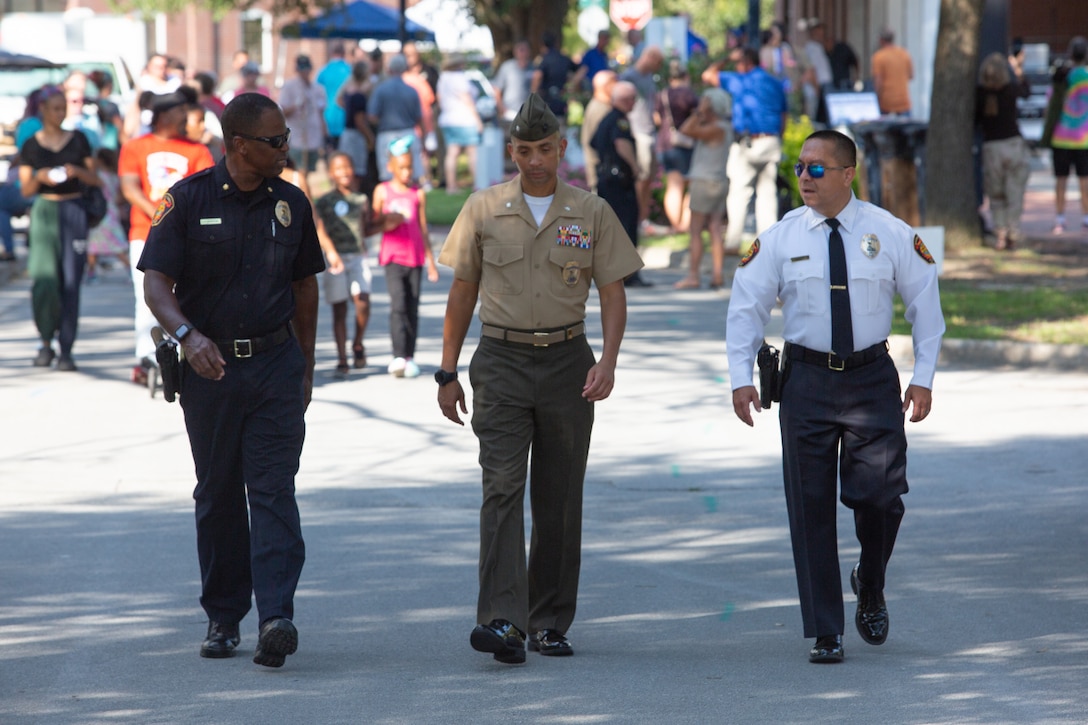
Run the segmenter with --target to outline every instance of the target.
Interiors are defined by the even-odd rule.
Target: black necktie
[[[842,238],[838,230],[840,223],[836,218],[829,218],[825,221],[831,229],[829,237],[830,291],[832,339],[831,346],[834,353],[840,358],[844,359],[850,356],[854,350],[846,257]]]

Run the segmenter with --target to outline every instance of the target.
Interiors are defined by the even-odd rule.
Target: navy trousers
[[[841,480],[841,501],[854,512],[855,532],[861,547],[859,578],[869,587],[883,590],[885,572],[904,512],[901,496],[907,492],[905,435],[898,374],[890,357],[885,355],[870,364],[847,371],[834,371],[822,366],[791,361],[783,389],[780,417],[786,497],[805,638],[844,633],[843,592],[837,545],[836,504],[837,483]]]
[[[304,439],[304,355],[293,337],[275,348],[246,359],[228,358],[225,377],[217,382],[201,377],[184,365],[181,400],[196,469],[197,485],[194,491],[198,550],[202,579],[201,603],[211,621],[238,623],[248,612],[255,597],[260,624],[274,617],[293,618],[293,599],[305,557],[295,493],[295,480]]]

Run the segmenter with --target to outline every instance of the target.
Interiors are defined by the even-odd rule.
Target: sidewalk
[[[467,644],[475,618],[480,482],[474,434],[441,418],[430,373],[438,366],[449,269],[438,284],[423,283],[419,355],[424,377],[398,380],[383,373],[389,359],[388,298],[378,272],[367,344],[370,367],[336,380],[327,305],[321,304],[315,388],[297,486],[308,557],[295,606],[301,647],[280,671],[252,665],[256,614],[243,621],[239,657],[215,662],[196,655],[204,630],[193,527],[193,468],[180,408],[126,381],[131,360],[131,287],[120,269],[85,291],[75,375],[29,367],[36,344],[25,277],[0,288],[0,651],[0,721],[7,725],[195,723],[412,724],[566,723],[703,725],[707,723],[1051,723],[1083,721],[1088,699],[1083,680],[1088,640],[1088,576],[1084,564],[1087,450],[1084,373],[1053,373],[1043,386],[1036,372],[945,366],[938,372],[933,416],[908,428],[911,494],[888,580],[891,635],[881,648],[863,644],[852,626],[854,599],[846,587],[845,664],[809,665],[801,625],[782,488],[777,410],[765,411],[749,429],[732,414],[724,343],[725,291],[673,291],[680,269],[649,270],[655,288],[633,290],[613,396],[598,405],[587,477],[579,612],[570,634],[576,656],[552,659],[532,654],[525,666],[501,666]],[[844,578],[858,555],[848,511],[840,506],[839,537]],[[587,320],[593,347],[600,348],[599,305],[592,295]],[[461,362],[463,376],[480,329],[473,323]],[[909,358],[899,358],[904,382],[911,375]]]

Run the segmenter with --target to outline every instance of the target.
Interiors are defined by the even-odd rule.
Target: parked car
[[[123,110],[127,109],[135,97],[135,81],[122,57],[78,51],[50,53],[47,59],[0,52],[0,156],[11,156],[14,152],[14,130],[24,115],[27,95],[44,85],[61,83],[74,69],[89,73],[98,69],[107,73],[113,78],[113,92],[109,98]],[[98,90],[93,83],[88,83],[87,96],[91,100],[97,97]],[[28,57],[36,62],[27,61]]]

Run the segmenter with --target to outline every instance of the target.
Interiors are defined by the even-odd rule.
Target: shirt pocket
[[[586,294],[590,283],[592,268],[592,250],[562,245],[557,245],[549,251],[549,258],[552,268],[549,272],[550,281],[549,286],[552,293],[558,296],[569,296]]]
[[[867,261],[862,264],[854,264],[850,271],[851,276],[850,283],[852,306],[866,314],[875,314],[880,311],[884,300],[892,301],[894,294],[894,269],[890,262],[878,260]]]
[[[216,225],[214,226],[202,226],[190,232],[190,243],[186,263],[199,274],[211,277],[221,277],[231,275],[235,266],[235,252],[236,246],[234,236],[228,232],[224,226]]]
[[[784,287],[793,287],[799,312],[806,314],[822,314],[828,310],[830,302],[830,292],[829,283],[824,270],[824,263],[820,260],[809,259],[801,261],[788,263],[783,272]]]
[[[300,229],[276,225],[275,232],[265,235],[264,246],[265,251],[263,268],[265,273],[273,277],[291,279],[291,272],[298,254],[301,241],[301,234]]]
[[[484,288],[493,293],[500,294],[520,294],[524,286],[524,271],[522,261],[525,253],[523,245],[490,245],[483,247],[482,252],[483,265],[481,278]]]

